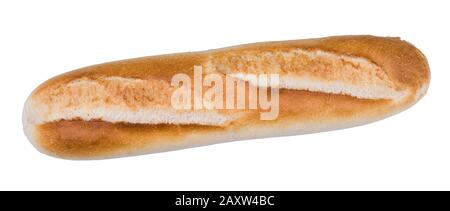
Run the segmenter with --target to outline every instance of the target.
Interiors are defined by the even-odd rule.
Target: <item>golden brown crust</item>
[[[392,38],[369,36],[338,36],[324,38],[286,41],[258,43],[242,45],[203,52],[185,53],[155,56],[124,60],[91,66],[60,75],[49,80],[39,86],[34,93],[37,94],[42,90],[57,84],[62,84],[81,77],[93,78],[111,76],[130,78],[148,79],[149,78],[169,81],[172,76],[178,73],[192,74],[193,66],[205,64],[209,55],[224,54],[238,54],[247,51],[279,51],[296,49],[313,50],[317,49],[322,51],[334,53],[338,55],[346,55],[359,57],[367,59],[382,67],[388,76],[397,83],[415,90],[419,89],[422,85],[428,83],[430,76],[429,66],[425,57],[419,50],[409,43],[398,38]]]
[[[276,121],[260,121],[256,111],[246,117],[225,127],[201,125],[145,124],[115,123],[100,121],[85,121],[77,120],[69,121],[65,120],[43,124],[37,127],[38,143],[51,154],[66,158],[99,157],[109,157],[126,154],[148,148],[157,148],[161,145],[183,144],[182,141],[189,142],[189,136],[205,136],[219,132],[229,133],[238,132],[240,128],[276,125],[281,126],[295,122],[304,122],[305,126],[312,122],[324,122],[332,120],[359,118],[363,117],[368,118],[382,115],[393,106],[390,100],[363,100],[348,96],[296,90],[280,90],[280,114]],[[278,130],[279,135],[283,134],[282,130]]]
[[[190,125],[177,125],[161,124],[157,125],[145,124],[113,123],[101,121],[62,120],[62,121],[47,123],[41,125],[37,127],[38,132],[37,143],[50,154],[55,156],[74,159],[86,157],[87,158],[110,157],[119,154],[128,154],[150,146],[157,148],[162,141],[165,144],[175,144],[183,137],[191,133],[203,133],[218,130],[223,130],[223,128],[212,126]]]
[[[253,131],[264,127],[262,134],[279,135],[313,132],[352,126],[373,121],[391,115],[413,105],[425,92],[431,77],[426,59],[420,51],[410,44],[397,38],[385,38],[369,36],[340,36],[315,39],[259,43],[231,47],[208,51],[146,57],[113,62],[82,68],[53,78],[40,85],[33,93],[27,102],[24,114],[24,127],[30,138],[43,151],[52,155],[68,158],[87,158],[108,157],[173,149],[194,145],[209,144],[202,139],[236,140],[254,136],[243,130]],[[229,73],[220,68],[226,65],[244,66],[248,69],[251,64],[246,61],[238,61],[232,56],[253,55],[260,58],[265,52],[275,56],[271,59],[280,60],[284,52],[311,52],[318,51],[337,56],[333,63],[321,58],[309,61],[307,57],[302,58],[298,53],[295,61],[282,58],[279,65],[283,71],[301,75],[311,75],[326,81],[347,77],[346,84],[350,84],[352,80],[359,82],[368,78],[357,75],[359,70],[373,76],[371,83],[401,91],[407,91],[408,95],[400,100],[368,98],[364,99],[356,95],[341,94],[302,90],[280,89],[280,113],[278,119],[271,121],[260,121],[259,115],[260,110],[219,110],[217,114],[231,118],[227,123],[219,126],[191,124],[147,124],[124,122],[109,122],[102,119],[80,120],[77,115],[67,119],[53,119],[49,117],[65,109],[71,110],[82,108],[85,112],[92,108],[109,108],[113,106],[136,111],[142,108],[152,109],[158,106],[165,109],[170,109],[169,96],[171,92],[170,81],[175,74],[184,73],[192,76],[194,65],[205,66],[206,70],[222,74]],[[273,67],[264,59],[259,67]],[[369,65],[364,67],[357,60],[362,59]],[[121,80],[131,80],[128,88]],[[237,71],[247,72],[245,67]],[[239,114],[239,118],[230,117]]]
[[[338,55],[346,55],[364,58],[369,60],[382,67],[389,77],[401,86],[405,86],[414,90],[418,89],[424,84],[428,83],[430,76],[429,66],[425,57],[418,49],[411,44],[396,37],[378,37],[366,35],[357,35],[353,36],[339,36],[311,39],[272,42],[258,43],[244,45],[225,48],[216,50],[217,53],[233,54],[250,50],[255,51],[279,51],[295,49],[297,48],[307,50],[319,50],[334,53]]]
[[[123,60],[90,66],[68,72],[52,78],[41,84],[33,93],[33,95],[38,95],[42,92],[65,84],[77,79],[82,78],[94,79],[112,76],[116,77],[160,80],[169,81],[174,74],[181,73],[192,74],[193,66],[196,65],[201,65],[206,57],[198,53],[182,53],[176,54],[153,56]]]

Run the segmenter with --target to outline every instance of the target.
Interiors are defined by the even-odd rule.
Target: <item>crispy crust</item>
[[[427,61],[421,52],[410,44],[397,38],[384,38],[369,36],[342,36],[316,39],[276,42],[256,43],[202,52],[155,56],[120,61],[97,65],[76,70],[53,78],[40,85],[32,94],[25,104],[23,120],[25,133],[35,146],[44,153],[59,157],[74,159],[88,159],[105,158],[149,153],[251,138],[300,134],[355,126],[381,119],[405,109],[419,100],[425,93],[429,83],[430,75]],[[60,120],[58,116],[62,111],[80,109],[88,116],[96,116],[89,112],[98,107],[104,108],[111,113],[117,114],[114,106],[132,112],[142,109],[161,109],[170,113],[170,81],[172,76],[178,73],[192,75],[194,65],[204,65],[209,73],[213,72],[222,74],[229,73],[223,66],[239,64],[242,68],[242,59],[229,59],[236,56],[249,55],[261,59],[261,53],[288,52],[295,50],[310,52],[319,51],[338,56],[336,60],[344,65],[339,66],[334,62],[327,66],[341,72],[348,70],[344,62],[356,62],[349,65],[355,73],[345,73],[349,75],[364,71],[376,78],[369,83],[388,87],[407,94],[399,100],[390,99],[364,98],[351,91],[338,93],[313,90],[301,90],[282,88],[280,92],[280,113],[278,119],[271,121],[259,120],[259,110],[220,110],[205,114],[207,118],[228,117],[224,123],[192,122],[145,122],[149,119],[131,123],[129,119],[113,121],[96,117],[89,119],[71,114]],[[320,68],[311,68],[324,61],[312,60],[309,66],[303,63],[296,65],[298,71],[292,71],[288,64],[281,73],[288,71],[295,76],[320,71],[314,76],[325,81],[344,78],[333,72],[328,73]],[[251,70],[266,74],[275,68],[260,66]],[[365,69],[358,63],[361,59],[377,68]],[[357,75],[353,79],[358,86],[363,86],[361,77]],[[351,80],[345,79],[343,84],[352,84]],[[241,74],[250,70],[241,68]],[[133,88],[124,87],[129,82]],[[251,65],[244,62],[244,68]],[[193,112],[194,116],[201,114]]]
[[[380,66],[387,75],[399,88],[403,89],[418,90],[424,85],[428,84],[430,79],[430,73],[427,61],[422,52],[411,44],[396,37],[386,37],[364,36],[355,35],[357,36],[338,36],[314,39],[297,40],[276,42],[257,43],[238,46],[225,48],[216,50],[216,54],[225,55],[241,54],[247,51],[279,51],[295,49],[314,50],[319,50],[336,54],[337,55],[344,55],[357,57],[366,59]]]
[[[100,121],[64,120],[42,124],[37,127],[38,143],[50,154],[67,158],[100,158],[121,155],[126,155],[138,152],[156,152],[177,149],[181,146],[192,146],[210,144],[216,142],[214,137],[222,137],[217,142],[229,140],[238,140],[260,134],[263,138],[269,132],[274,136],[290,134],[294,131],[300,133],[314,132],[313,128],[325,125],[331,129],[345,127],[348,123],[342,120],[361,119],[373,119],[382,117],[387,112],[383,110],[391,110],[392,104],[389,100],[368,100],[358,99],[350,96],[290,90],[280,90],[280,115],[275,121],[260,121],[255,112],[244,119],[233,122],[225,127],[202,125],[145,124],[115,123]],[[254,128],[271,128],[253,134]]]

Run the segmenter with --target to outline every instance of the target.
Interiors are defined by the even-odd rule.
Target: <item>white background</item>
[[[236,190],[450,190],[449,94],[450,87],[449,54],[449,1],[300,1],[158,1],[46,1],[33,1],[7,0],[0,3],[0,92],[1,96],[0,189],[7,190]],[[48,78],[79,67],[120,59],[177,52],[202,50],[252,42],[309,38],[347,34],[369,34],[381,36],[400,36],[420,48],[428,58],[431,67],[432,79],[428,94],[417,104],[408,110],[385,120],[355,128],[307,135],[236,142],[158,154],[99,161],[70,161],[52,158],[37,152],[27,140],[22,131],[21,114],[24,101],[33,89]]]

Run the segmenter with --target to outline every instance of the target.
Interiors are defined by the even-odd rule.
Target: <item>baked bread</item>
[[[426,93],[430,79],[429,67],[425,56],[411,44],[398,38],[367,36],[336,36],[324,38],[249,44],[207,51],[145,57],[112,62],[86,67],[57,76],[45,82],[35,89],[26,101],[23,113],[23,125],[26,136],[37,149],[45,154],[68,159],[98,159],[152,153],[237,140],[311,133],[355,126],[375,121],[402,111],[415,103]],[[170,100],[177,88],[173,86],[173,75],[182,74],[195,78],[194,67],[202,67],[202,76],[214,74],[224,78],[230,77],[244,84],[246,88],[262,86],[248,76],[262,74],[277,74],[279,84],[266,87],[278,90],[279,104],[276,118],[261,120],[262,108],[227,108],[175,109]],[[194,95],[192,102],[198,101]]]

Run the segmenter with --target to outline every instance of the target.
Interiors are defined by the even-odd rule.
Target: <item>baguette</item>
[[[411,44],[398,38],[367,36],[336,36],[314,39],[256,43],[205,51],[145,57],[112,62],[86,67],[57,76],[43,83],[34,90],[25,102],[23,113],[23,125],[26,136],[39,151],[49,155],[67,159],[100,159],[167,151],[237,140],[312,133],[361,125],[381,119],[402,111],[414,104],[426,93],[430,79],[429,67],[425,56]],[[247,88],[244,97],[244,107],[234,106],[242,97],[223,85],[216,85],[225,89],[221,96],[215,91],[217,101],[204,100],[205,92],[198,93],[195,89],[205,90],[213,84],[195,85],[196,78],[213,75],[226,81],[230,78]],[[182,109],[173,106],[174,92],[181,90],[173,81],[174,76],[181,74],[193,78],[194,85],[184,87],[186,91],[192,91],[184,105],[200,103],[200,108],[186,107]],[[262,102],[250,102],[252,88],[260,91],[253,100],[264,95],[278,101],[271,118],[263,119],[263,112],[269,113],[267,107],[249,108],[250,103],[259,106]],[[265,85],[252,75],[276,76]],[[203,71],[196,76],[196,67]]]

